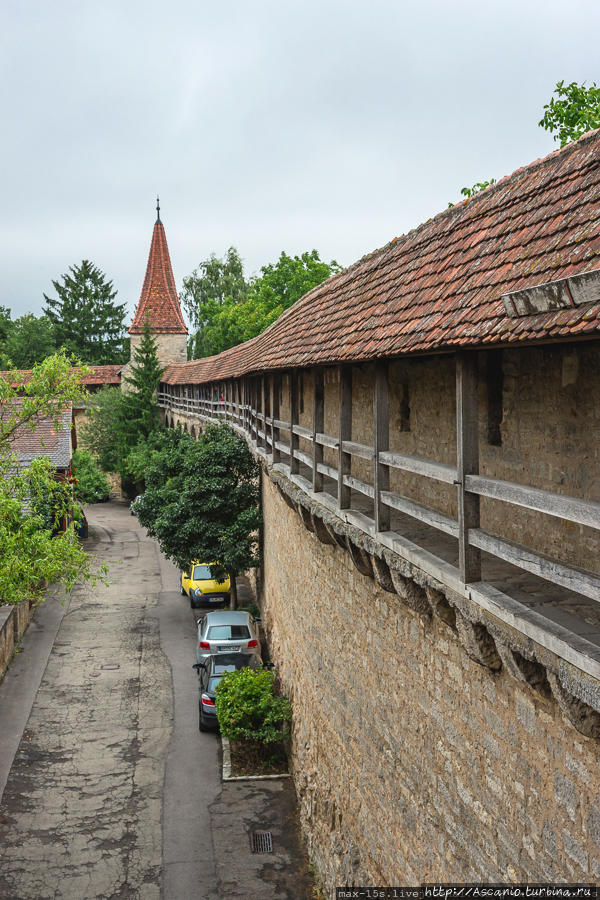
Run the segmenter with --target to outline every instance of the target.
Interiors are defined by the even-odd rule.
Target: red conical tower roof
[[[182,315],[174,280],[164,227],[160,219],[159,206],[157,200],[157,218],[154,228],[145,277],[140,297],[130,329],[129,334],[142,334],[147,316],[153,333],[180,333],[187,334],[187,329]]]

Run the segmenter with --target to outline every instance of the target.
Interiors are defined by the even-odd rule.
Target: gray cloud
[[[107,273],[133,311],[141,287],[154,217],[154,197],[159,192],[177,283],[211,252],[222,253],[233,242],[252,271],[276,259],[282,249],[292,253],[316,247],[323,257],[347,264],[428,218],[459,197],[460,187],[491,176],[500,177],[554,149],[551,137],[536,126],[557,79],[599,81],[596,59],[600,9],[594,0],[576,0],[568,6],[549,0],[444,3],[383,0],[368,2],[233,2],[221,4],[184,0],[169,3],[106,0],[101,4],[58,0],[53,4],[4,1],[0,24],[3,138],[1,151],[3,216],[0,226],[0,303],[11,307],[14,315],[41,311],[42,294],[69,265],[89,257]]]

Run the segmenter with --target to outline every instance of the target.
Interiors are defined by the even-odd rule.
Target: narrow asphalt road
[[[12,900],[151,898],[217,900],[217,874],[208,807],[219,796],[218,743],[213,735],[197,731],[197,681],[193,669],[195,633],[188,602],[178,594],[178,571],[167,563],[123,504],[96,505],[91,509],[89,549],[110,565],[111,585],[77,588],[64,607],[54,600],[38,611],[19,655],[0,686],[0,790],[6,781],[0,809],[0,897]]]

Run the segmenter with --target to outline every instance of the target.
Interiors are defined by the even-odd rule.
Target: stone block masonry
[[[408,579],[402,599],[359,572],[348,551],[333,543],[322,543],[284,499],[274,482],[263,478],[263,504],[265,524],[263,616],[282,683],[294,703],[293,768],[308,849],[328,890],[339,884],[398,884],[425,881],[596,881],[600,875],[600,746],[596,737],[582,735],[564,717],[541,668],[513,653],[509,667],[506,649],[495,645],[485,630],[454,611],[430,590],[438,615],[428,615],[413,601]]]
[[[2,679],[11,661],[16,648],[29,624],[33,607],[29,601],[25,601],[15,606],[0,606],[0,680]]]

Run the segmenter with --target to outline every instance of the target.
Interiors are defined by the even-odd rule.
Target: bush
[[[245,668],[224,674],[216,690],[216,710],[221,733],[230,740],[244,741],[253,743],[268,744],[279,742],[289,734],[289,723],[291,719],[291,707],[288,698],[276,696],[274,691],[275,673],[271,671]]]
[[[93,503],[108,498],[110,491],[110,486],[106,477],[99,467],[95,458],[89,450],[76,450],[73,455],[72,471],[76,481],[74,492],[77,499],[84,503]]]

